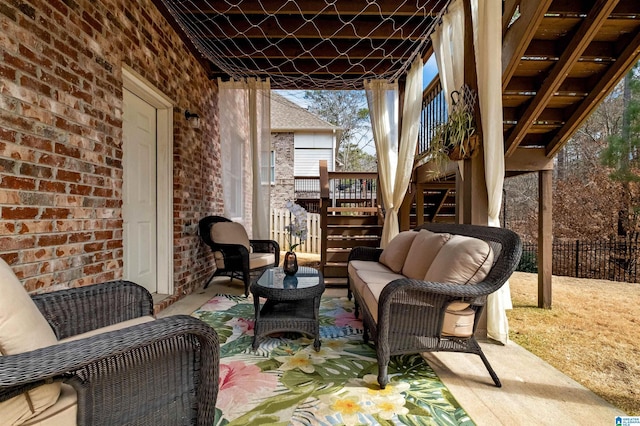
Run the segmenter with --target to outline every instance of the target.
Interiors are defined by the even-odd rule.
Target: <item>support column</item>
[[[484,154],[480,149],[480,153],[473,158],[468,160],[464,160],[464,177],[462,185],[463,191],[463,206],[462,223],[469,224],[488,225],[488,196],[485,177]]]
[[[552,223],[552,170],[539,171],[539,197],[538,238],[538,307],[548,309],[552,308],[552,250],[553,246]]]

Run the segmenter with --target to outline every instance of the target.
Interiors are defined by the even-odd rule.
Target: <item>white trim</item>
[[[157,294],[173,294],[174,290],[173,273],[174,268],[173,255],[173,166],[172,162],[173,144],[173,110],[174,102],[131,68],[123,64],[122,68],[123,78],[123,87],[150,104],[157,109],[157,235]]]

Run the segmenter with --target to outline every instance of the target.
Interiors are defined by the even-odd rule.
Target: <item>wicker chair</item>
[[[203,288],[207,288],[214,276],[228,276],[232,279],[237,278],[244,282],[245,296],[248,296],[251,282],[259,277],[265,269],[279,265],[280,248],[278,243],[273,240],[261,240],[249,239],[242,225],[235,223],[224,217],[218,216],[206,216],[199,221],[199,233],[201,238],[213,251],[216,265],[216,269]]]
[[[217,334],[211,327],[192,317],[179,315],[160,319],[142,318],[147,322],[114,331],[99,333],[92,336],[64,342],[17,354],[0,356],[0,402],[33,390],[46,383],[64,382],[76,390],[77,425],[185,425],[189,424],[210,425],[214,423],[219,371],[219,346]],[[115,281],[101,284],[31,296],[33,301],[53,330],[57,339],[64,339],[99,328],[152,315],[154,306],[148,290],[130,282]]]
[[[443,320],[447,307],[451,302],[465,300],[475,312],[473,334],[486,302],[487,296],[500,288],[514,271],[520,259],[522,248],[520,239],[514,232],[505,229],[472,225],[442,224],[431,223],[420,226],[416,230],[425,229],[438,233],[457,234],[481,239],[489,243],[495,255],[493,265],[484,280],[477,284],[469,285],[429,282],[407,278],[394,280],[385,286],[378,299],[378,319],[377,324],[361,296],[355,290],[356,316],[362,311],[365,330],[364,336],[365,342],[371,337],[375,343],[379,370],[378,379],[380,385],[383,389],[388,382],[387,368],[391,355],[441,351],[472,353],[479,355],[497,387],[501,386],[500,381],[484,354],[474,335],[464,338],[442,335]],[[378,260],[383,249],[357,247],[350,252],[349,260]]]

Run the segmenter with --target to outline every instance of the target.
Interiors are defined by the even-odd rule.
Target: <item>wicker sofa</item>
[[[217,333],[203,321],[187,316],[175,316],[154,320],[152,297],[146,289],[131,282],[117,281],[29,296],[6,263],[0,258],[0,416],[2,425],[130,425],[155,424],[162,425],[213,424],[218,387],[219,363],[219,345]]]
[[[484,354],[474,335],[477,325],[488,295],[499,289],[514,271],[520,259],[522,247],[519,237],[510,230],[472,225],[444,224],[426,224],[414,230],[402,232],[392,240],[384,250],[366,247],[354,248],[349,257],[349,296],[355,295],[356,317],[362,312],[365,331],[364,336],[365,342],[371,337],[375,343],[379,368],[378,381],[383,389],[389,381],[387,370],[390,356],[394,355],[438,351],[465,352],[479,355],[496,385],[501,386],[499,379]]]

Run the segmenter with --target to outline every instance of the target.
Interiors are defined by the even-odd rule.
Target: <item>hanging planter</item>
[[[434,164],[436,173],[442,171],[445,165],[449,161],[458,161],[472,158],[478,153],[479,143],[479,137],[475,134],[474,115],[473,107],[475,103],[476,96],[474,92],[465,85],[460,91],[454,91],[451,93],[452,105],[452,109],[448,117],[447,121],[439,124],[435,127],[428,152],[430,159]]]

